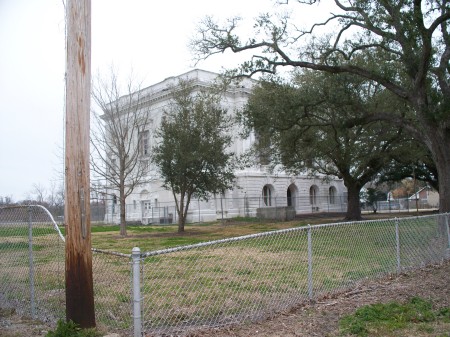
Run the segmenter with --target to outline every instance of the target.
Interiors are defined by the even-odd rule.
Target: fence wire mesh
[[[246,218],[255,218],[261,221],[286,221],[296,215],[316,213],[345,213],[347,209],[347,195],[315,195],[313,196],[298,196],[294,197],[272,196],[268,199],[262,196],[254,197],[232,197],[212,196],[208,201],[192,200],[187,215],[187,221],[191,222],[232,221],[237,217]],[[147,200],[135,201],[126,205],[126,213],[127,221],[145,224],[171,224],[177,222],[177,213],[175,203]],[[392,213],[394,218],[396,213],[419,213],[419,210],[430,210],[439,208],[438,200],[411,199],[405,198],[392,200],[361,204],[362,212],[367,213]],[[107,223],[118,223],[120,219],[120,206],[109,199],[100,204],[95,204],[95,221],[103,221]],[[291,207],[291,210],[286,212],[286,207]]]
[[[132,266],[137,267],[130,255],[93,249],[93,266],[94,290],[97,324],[127,336],[137,331],[149,336],[184,334],[192,329],[219,326],[256,320],[269,316],[305,301],[347,289],[362,281],[441,261],[450,257],[449,213],[429,216],[374,221],[339,223],[294,228],[202,243],[193,245],[137,254],[138,272],[133,275]],[[63,236],[47,211],[39,206],[0,208],[0,307],[15,307],[17,313],[52,322],[65,317],[64,248]],[[140,292],[138,297],[132,287],[137,284]]]
[[[142,280],[142,306],[143,328],[149,335],[182,334],[186,330],[204,327],[213,327],[259,319],[287,309],[304,301],[347,289],[362,281],[448,259],[449,242],[448,231],[448,214],[422,217],[362,222],[339,223],[296,228],[212,242],[142,254],[143,273]]]
[[[274,235],[266,235],[245,237],[241,240],[225,240],[212,245],[200,246],[187,250],[182,250],[162,255],[147,254],[143,261],[143,285],[142,290],[144,327],[155,332],[182,332],[186,327],[213,326],[239,322],[249,318],[256,319],[276,310],[281,310],[306,298],[307,294],[306,278],[307,274],[307,262],[306,231],[287,231]]]
[[[20,314],[45,321],[54,321],[64,316],[63,306],[65,295],[64,275],[65,271],[64,262],[64,242],[57,226],[52,220],[51,216],[45,208],[38,206],[28,206],[26,207],[10,207],[0,208],[0,306],[5,307],[13,307]]]
[[[6,207],[0,208],[0,308],[14,308],[18,314],[26,316],[46,322],[54,323],[59,319],[65,319],[65,257],[64,228],[60,229],[49,212],[42,206],[33,205],[29,206]],[[93,268],[94,290],[97,324],[118,331],[125,331],[127,335],[132,330],[131,293],[131,272],[130,255],[93,250]]]
[[[97,325],[104,327],[117,332],[121,332],[125,335],[129,335],[133,328],[132,309],[132,289],[131,266],[130,255],[104,251],[93,249],[93,273],[94,295],[96,319]]]

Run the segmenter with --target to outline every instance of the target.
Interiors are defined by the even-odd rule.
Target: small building
[[[394,198],[392,192],[388,192],[387,201],[378,201],[377,203],[379,211],[390,211],[394,210],[403,211],[407,211],[419,209],[439,209],[439,193],[431,187],[427,186],[422,188],[418,191],[409,197],[401,198]]]
[[[417,200],[417,202],[419,206],[419,208],[438,208],[439,206],[439,193],[435,190],[432,188],[428,186],[426,186],[418,191],[408,198],[409,203],[415,207],[417,206],[415,204]]]

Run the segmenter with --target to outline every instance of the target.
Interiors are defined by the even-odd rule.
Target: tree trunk
[[[439,210],[441,213],[445,213],[450,212],[450,162],[449,164],[442,167],[443,168],[438,168],[439,182]]]
[[[439,213],[450,212],[450,132],[448,129],[448,124],[443,120],[436,120],[429,117],[440,113],[439,108],[434,111],[430,111],[430,108],[427,104],[426,94],[424,90],[417,94],[413,103],[415,105],[418,112],[419,123],[422,129],[423,141],[430,151],[438,173],[439,199]]]
[[[180,200],[178,204],[178,233],[183,233],[184,231],[186,216],[184,204],[184,193],[181,193]]]
[[[438,151],[439,155],[434,158],[438,174],[439,192],[439,212],[443,213],[450,212],[450,140],[445,140],[437,143],[434,147],[438,147]]]
[[[445,213],[450,212],[450,135],[444,131],[438,130],[442,132],[436,132],[431,134],[431,143],[429,147],[433,156],[438,174],[439,198],[439,213]],[[439,223],[439,232],[442,237],[447,237],[447,233],[448,229],[446,228],[447,224],[442,219]]]
[[[186,220],[189,207],[192,194],[188,193],[187,192],[187,197],[184,193],[180,198],[180,203],[178,204],[179,210],[178,229],[178,233],[184,233]]]
[[[121,184],[119,196],[120,200],[120,234],[122,237],[126,237],[127,235],[126,222],[126,200],[124,190],[124,184]]]
[[[178,233],[184,233],[185,221],[186,221],[185,214],[181,215],[179,215],[178,222]],[[184,213],[183,211],[182,213]]]
[[[348,203],[346,216],[344,220],[353,221],[358,221],[362,219],[361,215],[360,198],[360,193],[361,187],[358,182],[346,182],[345,184],[347,188],[348,194],[347,199]]]

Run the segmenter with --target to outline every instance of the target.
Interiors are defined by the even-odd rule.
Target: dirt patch
[[[15,313],[14,309],[6,309],[0,308],[0,337],[38,336],[45,336],[51,328],[43,322],[37,321],[26,317],[22,317],[16,314]]]

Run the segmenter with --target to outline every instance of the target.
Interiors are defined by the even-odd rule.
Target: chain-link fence
[[[294,218],[296,214],[317,213],[342,213],[347,211],[347,196],[314,196],[314,198],[307,197],[279,197],[271,196],[270,199],[261,196],[255,197],[237,197],[227,198],[220,196],[212,196],[208,201],[202,200],[191,200],[187,216],[187,222],[196,223],[218,221],[228,221],[237,218],[251,218],[261,221],[267,220],[274,221],[286,221]],[[178,215],[174,201],[166,202],[156,201],[136,201],[126,205],[126,215],[127,221],[134,222],[139,222],[143,224],[169,224],[176,223]],[[106,201],[105,208],[105,222],[110,223],[116,223],[120,221],[120,205],[111,201]]]
[[[19,314],[43,321],[55,323],[59,319],[65,318],[65,260],[64,227],[60,228],[48,210],[42,206],[34,205],[30,206],[13,206],[0,208],[0,308],[12,307]],[[96,317],[98,325],[106,326],[118,331],[127,331],[127,335],[132,330],[131,291],[131,255],[99,251],[93,249],[93,271]]]
[[[93,249],[93,275],[94,297],[96,320],[98,326],[102,326],[110,330],[121,332],[125,336],[130,336],[133,329],[132,293],[131,254],[124,254]]]
[[[257,197],[227,198],[220,196],[211,197],[208,201],[196,200],[191,200],[187,217],[187,221],[193,223],[220,221],[230,222],[237,218],[246,218],[257,221],[284,221],[293,219],[297,215],[317,213],[346,213],[348,204],[346,195],[324,196],[312,196],[280,197],[271,196],[270,200],[262,196]],[[136,201],[126,204],[126,221],[147,224],[175,224],[178,216],[174,202],[148,201]],[[437,210],[439,206],[438,201],[431,203],[426,200],[396,199],[387,201],[378,201],[371,204],[361,202],[361,210],[365,213],[377,212],[382,213],[417,212],[421,210]],[[120,219],[120,205],[115,204],[110,199],[96,208],[97,222],[101,214],[105,223],[118,223]]]
[[[439,201],[438,199],[431,201],[425,199],[413,198],[398,198],[382,201],[376,201],[371,204],[366,203],[362,203],[361,206],[362,211],[371,212],[395,213],[402,212],[417,212],[421,210],[439,209]]]
[[[97,324],[127,335],[142,336],[180,334],[198,328],[224,325],[259,319],[291,307],[309,299],[313,299],[348,288],[363,280],[441,261],[450,257],[449,213],[430,216],[374,221],[340,223],[302,227],[245,236],[150,252],[141,252],[136,248],[133,255],[93,250],[94,292]],[[0,208],[0,306],[14,306],[19,313],[47,321],[65,317],[64,252],[63,238],[48,212],[40,206]]]
[[[0,210],[0,307],[14,307],[18,313],[44,321],[49,321],[53,322],[58,319],[64,317],[63,302],[65,297],[64,270],[64,238],[50,213],[43,206],[2,207]]]
[[[191,200],[187,218],[188,222],[197,223],[219,221],[232,221],[237,218],[245,218],[258,221],[284,221],[292,219],[297,215],[316,213],[345,213],[347,209],[347,195],[323,195],[287,197],[275,196],[268,198],[263,196],[253,197],[224,197],[219,195],[213,196],[207,201],[197,200]],[[126,205],[126,219],[129,223],[152,224],[175,224],[179,219],[174,201],[166,202],[146,200],[134,200]],[[369,203],[361,203],[361,210],[366,213],[377,212],[387,213],[414,212],[425,210],[438,209],[439,205],[438,199],[434,200],[405,198]],[[93,200],[91,204],[91,223],[120,223],[120,205],[112,200]],[[64,222],[64,206],[46,207],[58,222]]]
[[[219,326],[262,318],[293,306],[303,301],[346,289],[363,280],[441,261],[449,257],[450,239],[448,223],[449,215],[440,215],[379,221],[353,222],[311,226],[270,232],[141,254],[142,276],[141,296],[142,300],[142,329],[151,335],[177,334],[187,330],[207,326]]]

